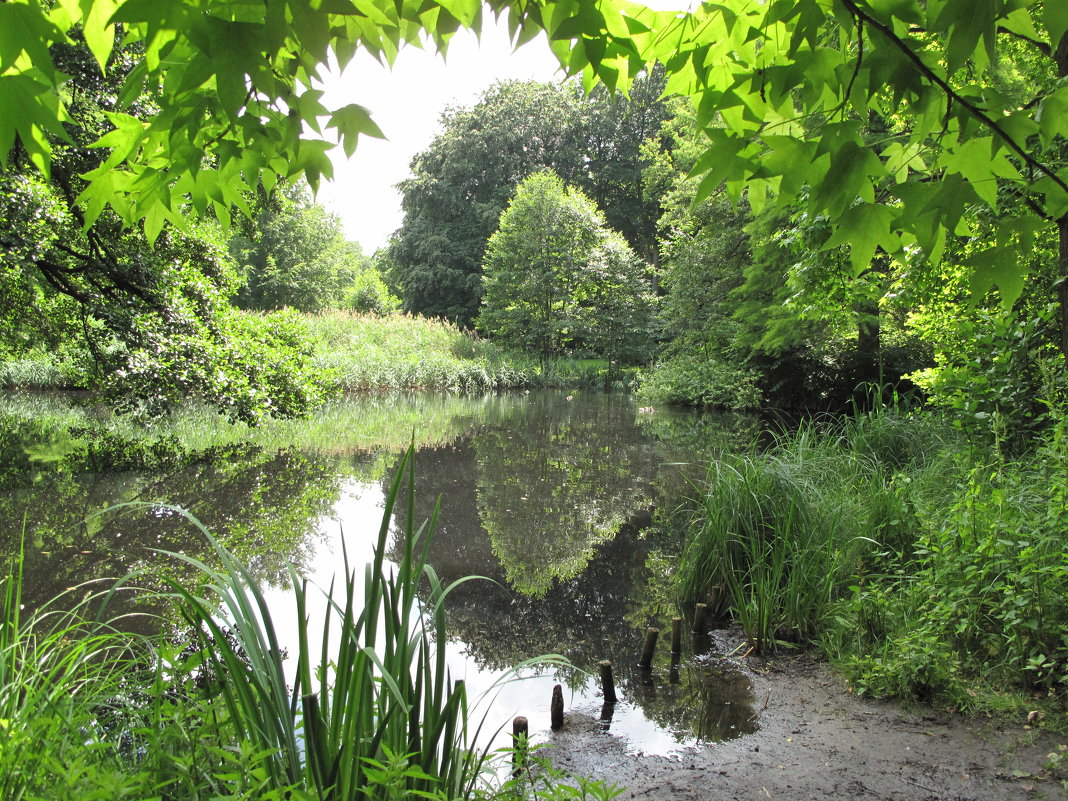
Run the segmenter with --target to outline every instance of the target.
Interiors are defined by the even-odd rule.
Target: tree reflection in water
[[[644,625],[668,620],[673,611],[650,603],[651,576],[645,561],[655,543],[648,530],[655,505],[676,502],[662,495],[680,492],[679,462],[691,462],[693,451],[651,435],[632,400],[618,396],[573,397],[539,394],[524,399],[466,441],[445,448],[423,449],[417,456],[416,519],[428,519],[439,495],[443,504],[429,559],[445,583],[474,573],[491,580],[460,584],[449,597],[450,629],[470,659],[483,671],[500,671],[539,654],[560,653],[568,657],[578,669],[558,671],[555,678],[568,684],[580,700],[596,695],[591,674],[603,658],[614,662],[620,695],[681,741],[726,739],[752,730],[751,694],[744,676],[684,656],[674,684],[664,641],[651,674],[636,668]],[[654,430],[671,432],[669,419]]]

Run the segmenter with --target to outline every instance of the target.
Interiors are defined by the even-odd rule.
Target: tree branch
[[[1028,165],[1049,179],[1068,195],[1068,182],[1058,176],[1055,171],[1036,158],[1006,132],[1000,124],[982,109],[955,90],[949,83],[934,72],[891,28],[860,9],[853,0],[840,0],[849,13],[866,22],[881,33],[914,64],[923,77],[946,93],[948,102],[956,102],[972,116],[993,132]]]
[[[1049,44],[1032,38],[1020,33],[1013,31],[1001,26],[996,29],[998,33],[1008,35],[1035,46],[1043,55],[1050,57],[1054,54]]]

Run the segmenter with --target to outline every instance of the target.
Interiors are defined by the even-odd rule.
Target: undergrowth
[[[756,650],[771,650],[784,645],[815,645],[842,667],[856,692],[882,697],[913,697],[971,709],[1005,689],[1043,696],[1062,708],[1068,691],[1068,563],[1063,542],[1068,526],[1068,421],[1062,418],[1030,454],[1009,460],[996,448],[970,441],[934,414],[880,411],[837,422],[807,425],[777,438],[773,446],[713,463],[685,515],[686,544],[676,576],[682,602],[719,602],[741,623]]]

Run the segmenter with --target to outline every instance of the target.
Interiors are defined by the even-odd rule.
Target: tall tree
[[[347,291],[355,285],[363,273],[374,269],[358,244],[345,240],[340,218],[313,202],[304,186],[298,185],[289,188],[272,202],[263,204],[251,224],[243,225],[244,233],[231,239],[230,248],[243,274],[244,284],[236,294],[236,304],[243,308],[262,310],[289,308],[310,312],[345,306]]]
[[[608,219],[610,226],[622,233],[633,248],[651,261],[655,261],[657,203],[641,195],[642,143],[657,134],[666,114],[662,70],[637,80],[629,97],[614,96],[602,88],[586,97],[579,86],[512,82],[497,84],[471,109],[451,109],[442,117],[443,131],[412,163],[412,177],[401,183],[405,218],[390,247],[395,266],[393,277],[410,311],[447,317],[469,325],[478,309],[482,258],[489,238],[517,183],[541,169],[550,169],[594,199]]]
[[[447,109],[442,118],[443,132],[411,162],[412,177],[400,183],[404,221],[391,242],[392,280],[399,290],[407,310],[431,316],[442,316],[468,326],[476,315],[481,294],[481,268],[483,252],[516,185],[527,176],[547,167],[555,170],[566,180],[573,181],[581,166],[581,150],[576,123],[580,101],[577,94],[562,87],[530,82],[506,82],[490,88],[473,108]]]
[[[477,321],[479,329],[510,345],[532,351],[547,359],[581,348],[610,359],[634,362],[642,357],[648,349],[651,296],[644,279],[645,267],[618,233],[610,231],[596,205],[577,188],[567,187],[557,175],[543,171],[523,180],[500,220],[499,228],[490,239],[485,256],[483,306]]]

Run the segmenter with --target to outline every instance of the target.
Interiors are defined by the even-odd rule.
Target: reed
[[[487,755],[470,746],[477,733],[469,731],[468,700],[463,684],[452,680],[446,667],[444,649],[434,645],[446,642],[444,600],[451,587],[443,587],[425,556],[437,513],[422,528],[406,527],[401,559],[392,574],[384,564],[390,521],[407,472],[407,521],[415,520],[410,450],[396,475],[388,495],[373,562],[366,567],[361,593],[356,573],[347,570],[344,584],[326,589],[327,614],[321,641],[309,640],[307,626],[302,626],[296,653],[292,689],[287,689],[283,650],[265,600],[249,571],[222,547],[215,545],[218,570],[188,556],[174,555],[198,569],[206,580],[203,593],[175,584],[171,587],[187,620],[200,632],[204,654],[215,673],[226,679],[219,685],[236,738],[265,756],[263,764],[273,787],[300,788],[318,799],[393,798],[422,793],[443,793],[448,799],[470,796]],[[299,621],[309,620],[309,587],[293,574],[293,597]],[[418,591],[423,580],[430,586],[426,602],[420,602]]]
[[[22,553],[9,562],[7,574],[0,579],[0,729],[0,799],[19,801],[24,798],[62,798],[62,777],[76,776],[112,759],[115,753],[100,725],[100,708],[110,700],[122,696],[130,665],[145,653],[143,640],[123,634],[108,624],[97,623],[84,611],[102,595],[82,587],[75,590],[84,596],[76,601],[72,592],[31,613],[24,613],[22,599]]]
[[[818,637],[837,601],[868,574],[897,568],[911,556],[921,529],[916,519],[917,500],[942,485],[935,481],[950,436],[940,421],[881,410],[846,420],[817,420],[778,435],[770,447],[722,457],[711,465],[689,506],[686,544],[679,564],[678,587],[683,603],[705,602],[715,584],[726,587],[729,611],[741,623],[756,650],[765,650],[780,642],[806,642]]]

